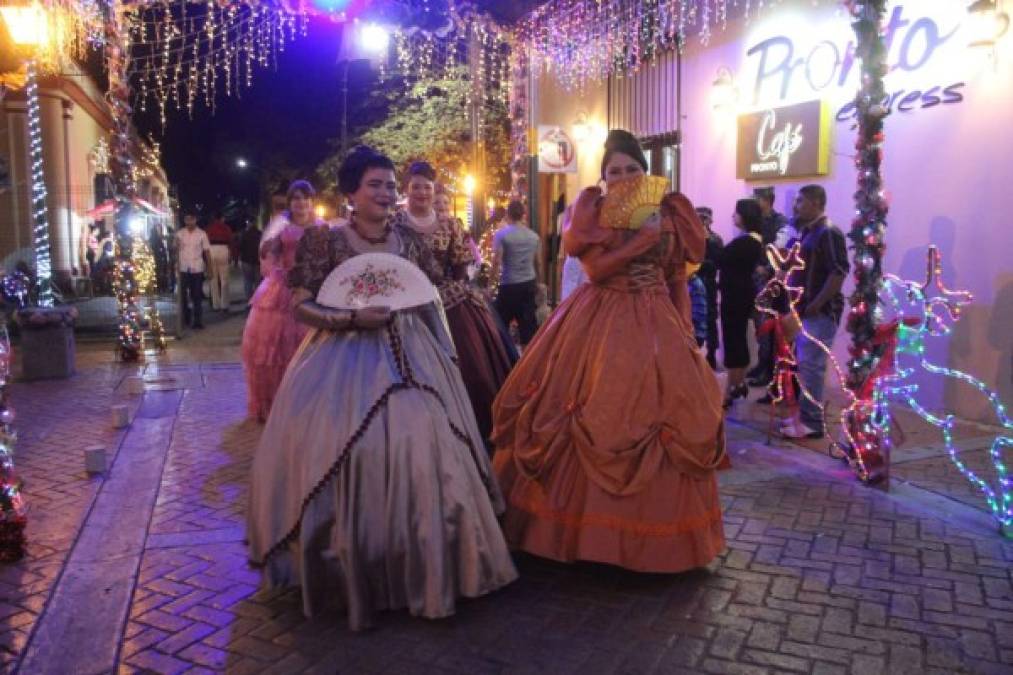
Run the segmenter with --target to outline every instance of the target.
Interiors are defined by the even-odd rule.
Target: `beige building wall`
[[[71,65],[70,77],[41,79],[39,88],[43,143],[43,154],[50,232],[51,254],[54,276],[59,283],[84,273],[87,230],[91,220],[84,214],[95,206],[94,180],[97,168],[94,163],[94,151],[102,139],[108,137],[112,123],[103,94],[91,79]],[[0,105],[0,155],[8,162],[12,184],[6,189],[0,189],[0,261],[18,251],[32,248],[31,180],[28,150],[26,103],[22,92],[13,92]],[[160,208],[167,208],[169,188],[164,172],[160,167],[144,181],[140,195]],[[141,142],[137,141],[137,154],[142,155]]]

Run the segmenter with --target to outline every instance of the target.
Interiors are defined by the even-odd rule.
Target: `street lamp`
[[[249,166],[246,158],[238,157],[235,162],[237,168],[241,169],[245,169]]]
[[[47,196],[44,172],[40,108],[35,57],[37,51],[46,45],[49,37],[47,15],[39,3],[4,3],[0,8],[0,13],[15,45],[28,55],[26,66],[26,89],[32,186],[33,240],[36,263],[36,275],[39,286],[38,304],[42,307],[52,307],[54,303],[47,206]]]

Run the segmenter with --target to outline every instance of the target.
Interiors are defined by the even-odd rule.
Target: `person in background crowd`
[[[825,351],[804,334],[808,334],[830,349],[844,309],[844,299],[841,289],[850,268],[848,261],[845,235],[825,216],[826,192],[820,185],[806,185],[800,189],[795,206],[801,238],[801,256],[806,266],[791,283],[804,289],[796,308],[801,319],[803,331],[796,337],[796,357],[801,384],[819,405],[804,396],[800,398],[799,420],[789,418],[782,428],[783,435],[790,438],[820,439],[825,433],[822,405],[827,358]]]
[[[204,275],[211,247],[206,233],[197,227],[197,217],[195,211],[185,211],[183,219],[184,227],[177,232],[176,243],[182,286],[181,296],[184,321],[194,329],[203,329],[202,312]]]
[[[226,223],[221,213],[216,213],[206,232],[211,248],[208,273],[212,308],[218,310],[227,312],[229,308],[229,264],[232,256],[233,238],[233,233],[231,229]]]
[[[535,312],[537,325],[540,327],[546,322],[551,313],[551,309],[549,305],[548,296],[548,290],[547,285],[543,283],[538,283],[535,296],[536,308]]]
[[[497,231],[493,239],[493,269],[501,275],[495,307],[503,321],[508,327],[512,321],[517,320],[521,346],[525,348],[537,330],[536,305],[536,293],[538,281],[538,269],[537,260],[540,249],[540,237],[525,224],[526,208],[520,200],[511,200],[507,207],[506,224]]]
[[[706,287],[698,274],[692,274],[687,281],[689,291],[694,332],[698,346],[703,347],[706,343],[708,324],[708,304]]]
[[[713,214],[711,207],[698,207],[696,211],[708,234],[706,245],[705,256],[697,275],[702,281],[706,289],[707,307],[707,332],[706,336],[707,354],[707,360],[712,369],[717,369],[716,352],[720,345],[718,322],[719,315],[718,306],[718,271],[724,246],[722,238],[712,230]]]
[[[474,261],[472,249],[468,246],[463,228],[456,219],[446,220],[439,217],[434,206],[436,171],[425,161],[413,163],[408,169],[405,188],[407,196],[407,207],[394,215],[394,222],[418,234],[437,261],[439,273],[430,275],[430,280],[438,288],[445,310],[450,333],[456,348],[461,373],[483,440],[488,438],[492,428],[492,403],[513,364],[511,357],[503,342],[491,308],[483,294],[471,286],[467,276],[468,266]]]
[[[754,188],[753,195],[761,210],[761,228],[760,232],[764,246],[775,243],[780,233],[788,224],[788,218],[774,209],[776,195],[774,186]]]
[[[286,283],[286,277],[295,263],[295,252],[302,237],[307,228],[324,225],[315,216],[313,206],[315,191],[309,182],[300,180],[292,183],[287,194],[288,210],[275,220],[263,236],[259,249],[260,268],[265,278],[250,300],[251,310],[243,332],[241,352],[247,383],[249,416],[263,423],[267,419],[276,393],[289,363],[308,331],[306,326],[296,320],[292,306],[292,294]]]
[[[239,236],[238,247],[238,256],[243,276],[245,297],[248,301],[252,299],[253,294],[261,279],[260,258],[260,247],[263,234],[255,222],[248,221]]]
[[[762,236],[760,232],[762,221],[760,207],[754,199],[740,199],[736,204],[733,216],[734,225],[741,233],[725,246],[720,264],[721,322],[724,347],[724,364],[728,372],[724,406],[728,409],[736,398],[745,398],[748,394],[748,387],[745,382],[745,373],[750,361],[748,342],[748,323],[753,312],[756,292],[753,275],[763,256]]]
[[[590,278],[554,311],[552,319],[536,335],[501,390],[495,405],[494,466],[509,505],[502,526],[511,545],[526,552],[564,562],[583,560],[601,562],[639,571],[673,573],[705,565],[725,547],[716,471],[726,460],[720,385],[695,342],[688,305],[683,313],[672,300],[673,293],[685,294],[686,264],[702,261],[707,234],[686,196],[668,193],[660,203],[660,215],[650,218],[637,230],[612,229],[600,223],[601,189],[594,187],[584,190],[574,203],[571,224],[562,237],[567,253],[580,261]],[[636,138],[627,131],[613,129],[606,140],[601,176],[611,183],[644,174],[648,163]]]
[[[156,292],[162,292],[168,290],[169,286],[169,263],[165,239],[162,233],[162,225],[156,224],[150,228],[148,236],[148,244],[155,262],[156,276]]]

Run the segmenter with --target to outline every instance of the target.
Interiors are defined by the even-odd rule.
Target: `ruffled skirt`
[[[492,430],[492,404],[514,362],[506,348],[503,336],[493,316],[492,310],[485,304],[479,306],[470,301],[462,301],[446,310],[447,322],[455,345],[462,378],[474,412],[482,438],[487,440]]]
[[[251,559],[262,566],[268,586],[301,585],[305,614],[313,615],[332,602],[347,607],[350,626],[355,630],[369,626],[375,611],[407,607],[412,614],[435,619],[453,614],[456,597],[479,597],[511,582],[517,576],[495,514],[503,506],[459,373],[435,335],[443,331],[437,321],[421,312],[399,312],[391,330],[338,333],[315,332],[307,339],[285,375],[253,461],[248,527]]]
[[[608,563],[639,571],[676,572],[708,564],[725,546],[715,471],[725,462],[721,391],[684,318],[676,312],[663,286],[638,292],[589,284],[581,285],[554,313],[529,346],[502,389],[494,405],[495,469],[508,504],[504,527],[510,545],[534,554],[566,562],[580,559]]]
[[[296,320],[291,307],[292,294],[285,284],[283,279],[275,275],[263,280],[251,300],[251,309],[243,332],[241,354],[247,382],[248,414],[262,422],[267,419],[276,393],[286,369],[293,356],[307,333],[307,327]]]

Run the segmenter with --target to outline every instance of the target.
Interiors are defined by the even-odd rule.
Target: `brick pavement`
[[[593,564],[565,566],[523,556],[518,559],[522,579],[497,594],[461,604],[457,617],[438,622],[413,619],[402,612],[385,613],[375,631],[351,634],[339,614],[304,620],[296,592],[258,592],[258,575],[246,566],[242,534],[248,466],[260,429],[244,419],[243,375],[235,363],[236,332],[217,328],[174,349],[168,368],[186,369],[193,353],[207,363],[185,393],[172,438],[119,654],[120,672],[351,673],[1009,673],[1013,672],[1013,544],[988,529],[954,523],[917,500],[910,502],[857,484],[840,464],[796,445],[763,446],[753,410],[741,408],[747,423],[728,426],[734,469],[721,476],[729,550],[708,569],[676,576],[635,574]],[[904,472],[942,491],[956,484],[937,457],[904,463]],[[18,464],[41,466],[51,459],[24,457],[38,448],[21,451]],[[53,501],[33,511],[33,520],[60,503],[54,491]],[[916,471],[919,462],[940,466],[922,475]],[[5,620],[4,629],[29,633]],[[107,416],[96,402],[92,416]]]

